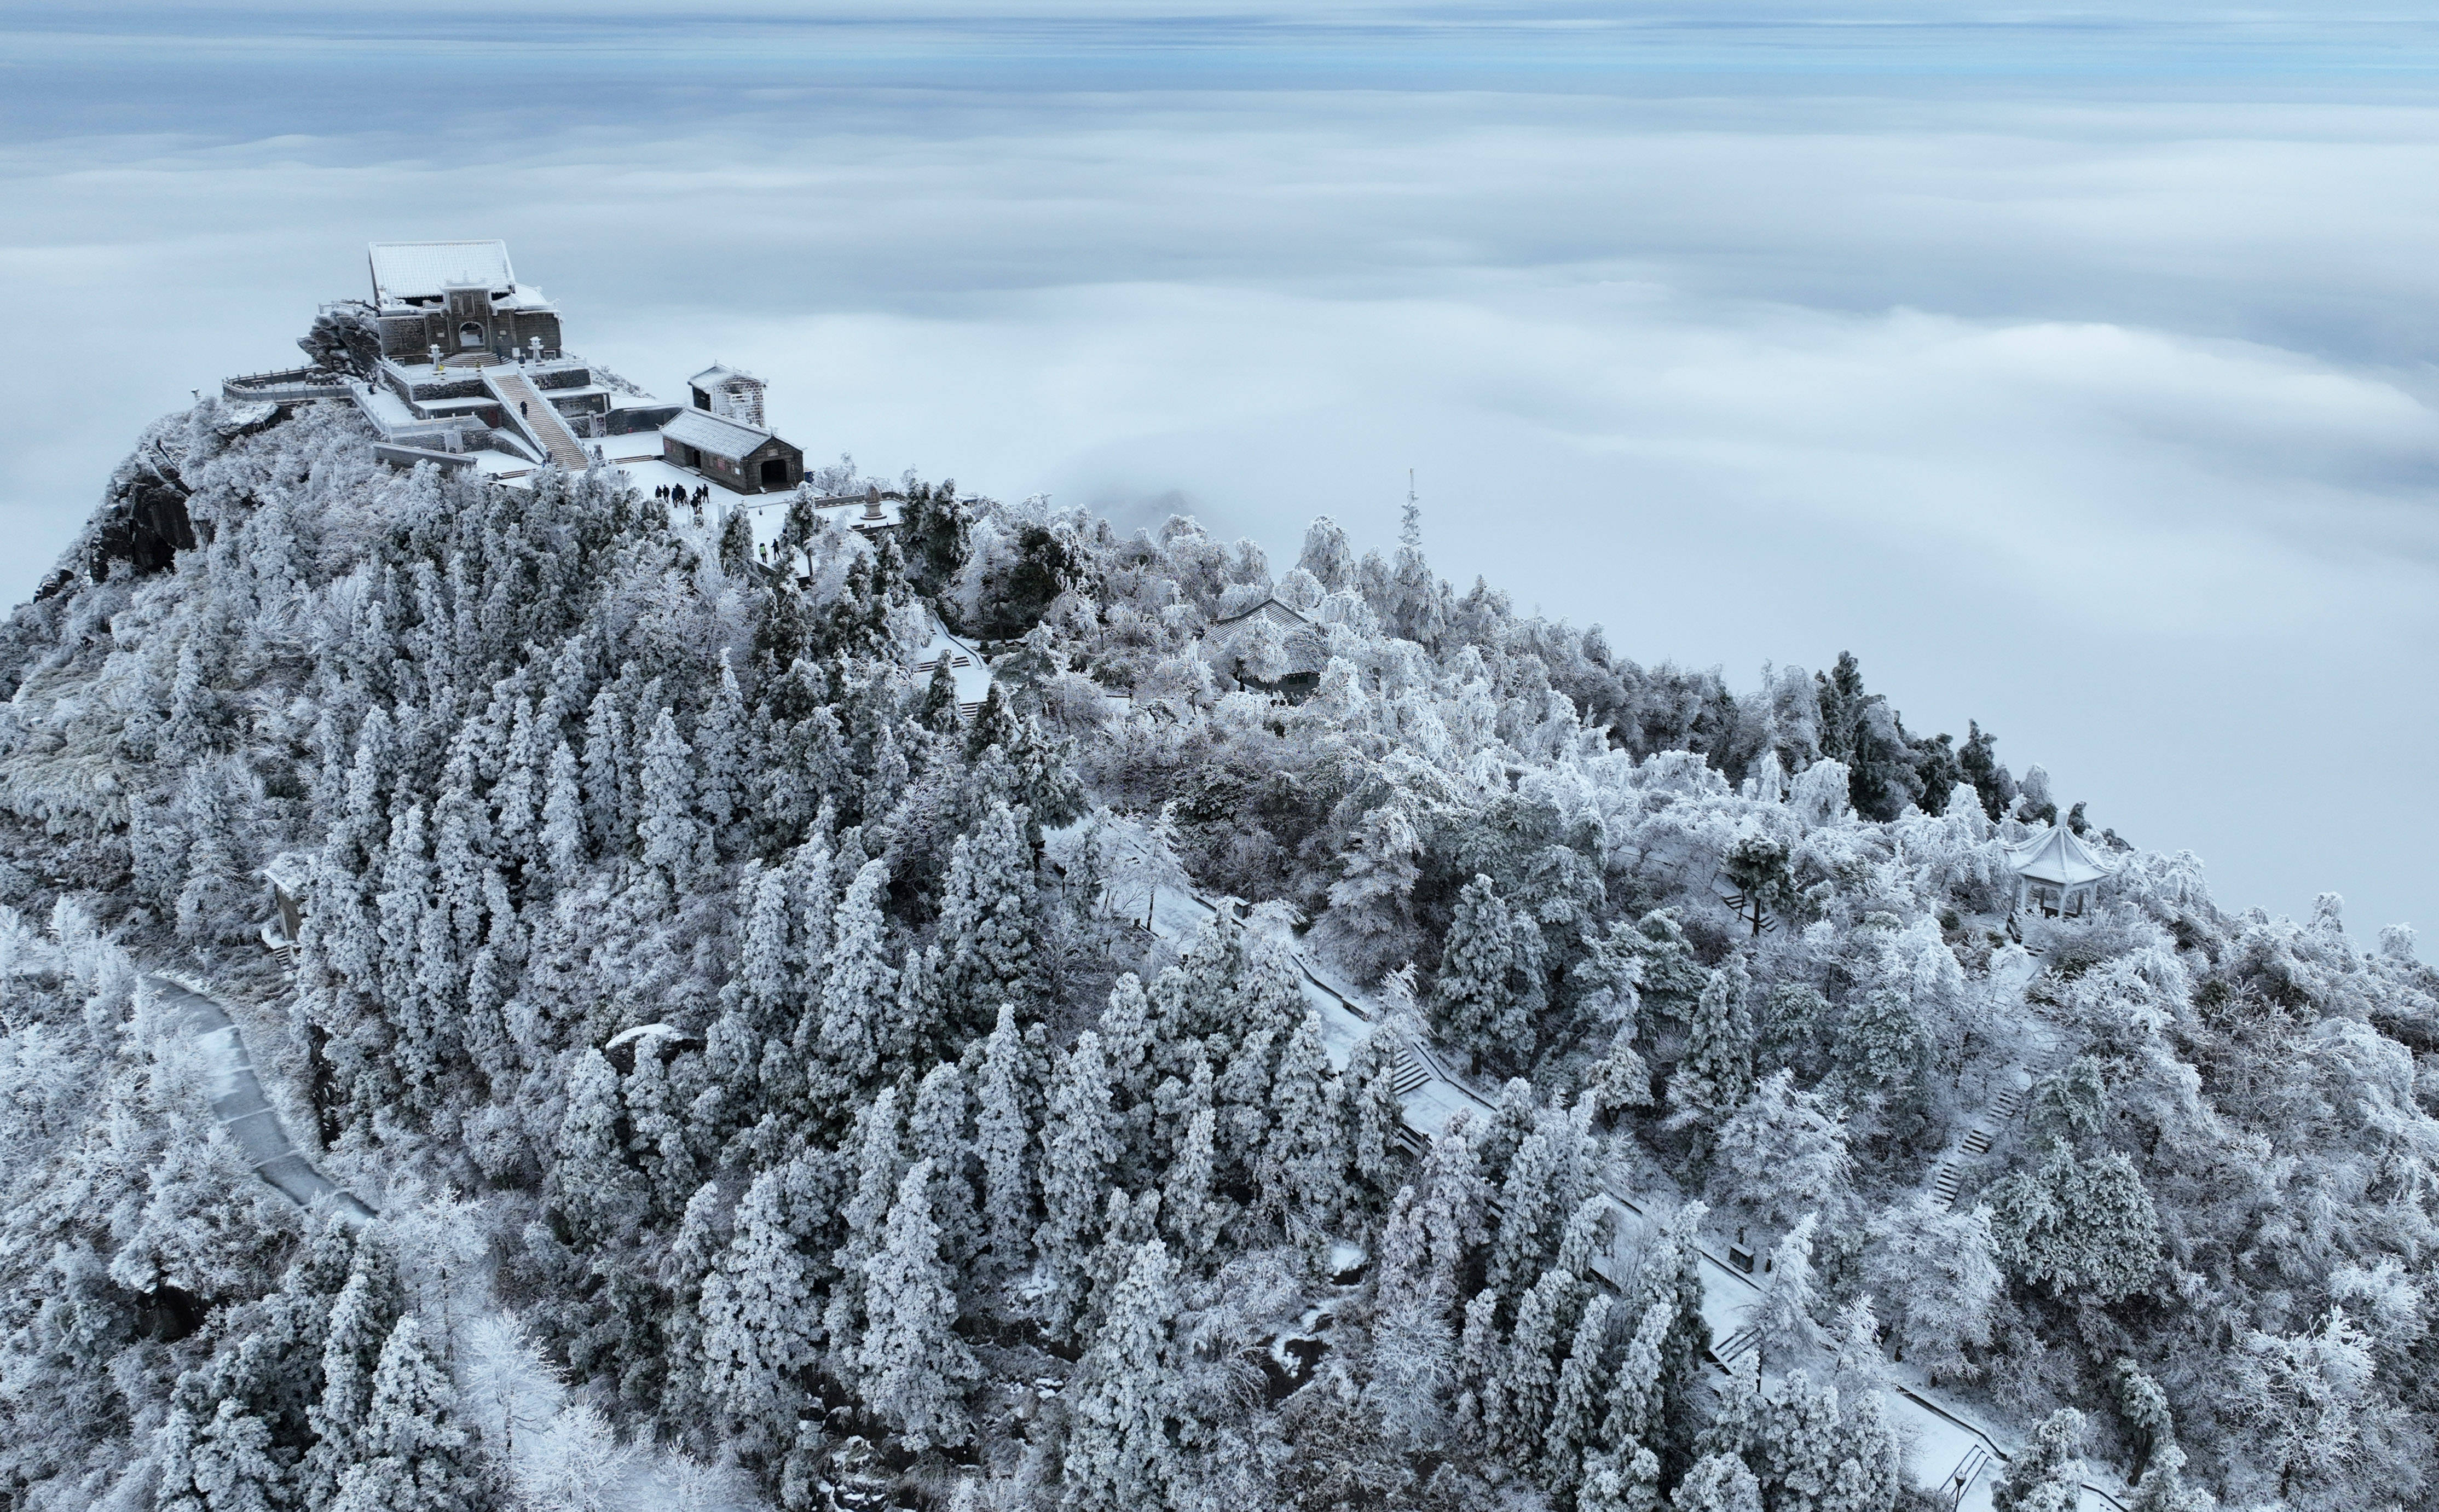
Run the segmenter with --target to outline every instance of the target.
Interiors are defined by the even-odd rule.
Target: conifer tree
[[[1167,1327],[1175,1309],[1171,1262],[1159,1239],[1142,1242],[1103,1312],[1103,1321],[1077,1369],[1070,1392],[1070,1427],[1062,1461],[1065,1507],[1075,1512],[1123,1512],[1175,1503],[1182,1466],[1168,1431],[1171,1387]]]
[[[649,1181],[653,1210],[664,1218],[677,1216],[700,1183],[679,1096],[658,1047],[649,1041],[637,1045],[634,1069],[620,1086],[620,1100],[626,1112],[629,1153],[641,1165]]]
[[[927,1199],[931,1212],[941,1232],[941,1254],[951,1265],[962,1269],[981,1244],[980,1221],[968,1171],[972,1146],[966,1136],[969,1101],[963,1074],[956,1062],[945,1061],[934,1067],[919,1083],[908,1119],[909,1158],[929,1164],[934,1177]]]
[[[1653,1305],[1666,1308],[1667,1326],[1657,1347],[1659,1394],[1657,1438],[1647,1436],[1644,1441],[1668,1463],[1682,1464],[1691,1447],[1701,1372],[1713,1340],[1701,1308],[1700,1255],[1695,1241],[1707,1208],[1697,1201],[1680,1207],[1646,1253],[1626,1302],[1629,1313],[1647,1323]]]
[[[931,1199],[935,1174],[932,1161],[919,1158],[899,1183],[879,1251],[865,1264],[865,1324],[859,1347],[860,1375],[867,1406],[891,1425],[913,1450],[965,1443],[971,1433],[961,1397],[962,1388],[980,1373],[970,1349],[952,1330],[958,1310],[940,1250],[940,1229],[932,1217]]]
[[[561,888],[573,884],[589,855],[584,809],[579,784],[577,759],[564,739],[552,752],[545,775],[541,841],[552,875]]]
[[[1224,1184],[1253,1184],[1264,1150],[1269,1147],[1273,1118],[1272,1083],[1276,1058],[1276,1031],[1266,1025],[1244,1035],[1215,1069],[1213,1094],[1219,1124],[1220,1152],[1225,1165]]]
[[[482,1464],[460,1422],[456,1391],[422,1336],[419,1321],[411,1314],[399,1320],[382,1351],[374,1376],[366,1419],[357,1440],[365,1456],[347,1469],[332,1505],[334,1512],[470,1512],[489,1500]]]
[[[748,1443],[769,1446],[790,1438],[802,1392],[796,1376],[812,1361],[820,1329],[813,1314],[813,1279],[787,1213],[787,1171],[775,1168],[757,1174],[736,1210],[732,1239],[702,1288],[703,1387],[710,1400],[735,1423]]]
[[[845,1241],[831,1258],[842,1278],[831,1291],[824,1316],[832,1372],[852,1385],[858,1380],[863,1358],[860,1347],[864,1313],[864,1277],[866,1266],[882,1238],[885,1220],[908,1164],[898,1088],[887,1086],[863,1112],[858,1124],[856,1187],[843,1214]]]
[[[1747,1325],[1754,1330],[1757,1355],[1765,1367],[1777,1361],[1783,1368],[1791,1357],[1800,1357],[1819,1347],[1825,1337],[1813,1313],[1818,1302],[1811,1257],[1818,1215],[1807,1215],[1775,1246],[1759,1299],[1748,1308]]]
[[[735,983],[746,1010],[743,1022],[753,1028],[756,1040],[781,1035],[799,1018],[798,986],[799,955],[794,946],[790,868],[761,869],[750,863],[739,892],[744,895],[745,928]]]
[[[979,759],[986,751],[996,745],[1004,751],[1014,751],[1021,731],[1014,712],[1009,706],[999,683],[995,680],[990,685],[982,704],[968,728],[965,744],[965,756],[970,762]]]
[[[1752,1086],[1754,1032],[1746,975],[1740,960],[1714,971],[1695,1006],[1687,1049],[1668,1085],[1673,1128],[1693,1125],[1707,1130],[1743,1103]]]
[[[1558,1375],[1554,1404],[1542,1442],[1541,1483],[1556,1495],[1566,1495],[1580,1480],[1584,1457],[1603,1421],[1608,1383],[1604,1361],[1613,1303],[1608,1296],[1595,1295],[1585,1305]]]
[[[885,859],[863,862],[839,905],[826,963],[817,1048],[822,1064],[841,1087],[851,1087],[868,1081],[880,1068],[885,1021],[894,1015],[899,972],[890,963],[881,907],[889,874]]]
[[[751,521],[742,509],[730,509],[722,515],[718,546],[718,558],[724,574],[732,578],[744,579],[756,562]]]
[[[1149,1002],[1138,977],[1130,972],[1120,975],[1096,1023],[1111,1078],[1113,1101],[1121,1116],[1121,1144],[1130,1168],[1153,1164],[1154,1078],[1156,1069]]]
[[[587,1047],[576,1057],[555,1147],[558,1161],[550,1179],[551,1202],[578,1244],[590,1249],[625,1238],[644,1218],[649,1187],[628,1159],[627,1143],[620,1130],[623,1109],[617,1074],[600,1051]]]
[[[1272,1085],[1272,1111],[1267,1140],[1255,1173],[1262,1204],[1316,1258],[1326,1247],[1326,1231],[1344,1204],[1347,1148],[1341,1128],[1339,1084],[1330,1071],[1318,1011],[1309,1011],[1280,1056]]]
[[[739,756],[748,718],[741,691],[725,646],[719,653],[719,676],[712,697],[696,719],[690,745],[699,769],[698,802],[716,852],[732,850],[731,828],[737,819],[744,790]]]
[[[1161,1213],[1162,1227],[1174,1242],[1176,1254],[1188,1262],[1199,1263],[1213,1252],[1234,1210],[1233,1202],[1215,1189],[1218,1164],[1216,1111],[1212,1105],[1213,1082],[1207,1061],[1198,1059],[1178,1114],[1186,1128],[1166,1174]]]
[[[583,770],[583,803],[587,829],[595,854],[613,857],[624,851],[630,833],[627,818],[632,807],[629,791],[634,779],[629,770],[626,722],[611,685],[603,685],[596,695],[588,714],[584,740]]]
[[[1479,875],[1462,890],[1448,934],[1431,1016],[1433,1032],[1464,1052],[1477,1075],[1485,1058],[1512,1063],[1529,1055],[1532,1028],[1513,979],[1517,971],[1515,923],[1504,901],[1501,899],[1487,876]]]
[[[1528,1136],[1510,1164],[1500,1196],[1501,1218],[1489,1264],[1488,1284],[1508,1297],[1519,1295],[1555,1253],[1576,1200],[1568,1156],[1554,1130],[1542,1129]]]
[[[1459,1426],[1472,1441],[1486,1449],[1509,1442],[1514,1431],[1506,1406],[1507,1350],[1498,1324],[1500,1297],[1495,1289],[1486,1286],[1467,1303],[1457,1351],[1457,1377],[1464,1389],[1458,1407]]]
[[[644,746],[641,775],[642,821],[638,829],[645,863],[659,869],[676,889],[688,887],[699,869],[709,862],[709,838],[694,815],[696,789],[692,752],[679,733],[673,713],[665,706],[657,718]]]
[[[942,736],[953,736],[961,727],[960,706],[951,657],[944,655],[935,660],[915,716],[917,722],[926,729]]]
[[[1666,1442],[1667,1387],[1665,1352],[1676,1313],[1667,1300],[1655,1300],[1644,1308],[1611,1379],[1601,1436],[1615,1447],[1631,1444],[1656,1448]]]
[[[1012,1005],[1004,1004],[998,1009],[998,1023],[986,1044],[977,1118],[976,1153],[982,1167],[984,1220],[993,1267],[1004,1276],[1021,1273],[1030,1262],[1035,1223],[1033,1188],[1026,1158],[1031,1139],[1026,1085],[1026,1058]]]
[[[371,1417],[374,1380],[383,1350],[404,1309],[405,1298],[386,1235],[370,1230],[358,1237],[349,1276],[330,1306],[321,1362],[321,1392],[307,1414],[314,1441],[306,1457],[302,1481],[307,1505],[319,1512],[334,1500],[346,1468],[370,1454],[365,1435]]]
[[[1531,1080],[1519,1076],[1505,1082],[1490,1116],[1468,1134],[1478,1158],[1480,1174],[1495,1188],[1504,1183],[1510,1163],[1526,1139],[1538,1127],[1541,1107]]]
[[[1110,1167],[1117,1156],[1107,1074],[1097,1033],[1088,1030],[1081,1035],[1062,1064],[1043,1121],[1041,1190],[1044,1218],[1036,1236],[1036,1246],[1047,1273],[1041,1306],[1044,1327],[1057,1337],[1068,1333],[1083,1302],[1090,1252],[1099,1236],[1095,1231],[1108,1187]]]
[[[943,954],[942,993],[957,1023],[968,1034],[980,1031],[1002,1002],[1015,1003],[1021,1015],[1030,1015],[1042,992],[1037,942],[1041,932],[1033,855],[1024,838],[1024,820],[1006,804],[994,801],[971,834],[959,837],[953,846],[937,931]]]
[[[1488,1212],[1494,1194],[1483,1175],[1467,1130],[1453,1129],[1433,1141],[1419,1173],[1422,1196],[1415,1214],[1415,1224],[1429,1248],[1429,1269],[1424,1282],[1441,1310],[1451,1309],[1466,1287],[1468,1258],[1485,1250],[1490,1241]]]
[[[1381,1026],[1358,1042],[1343,1078],[1346,1134],[1354,1184],[1350,1194],[1377,1209],[1395,1190],[1405,1167],[1399,1142],[1404,1130],[1404,1109],[1395,1084],[1404,1048],[1403,1038]]]
[[[155,1496],[158,1512],[277,1512],[293,1504],[292,1476],[272,1451],[270,1425],[238,1401],[224,1398],[215,1404],[180,1402],[171,1408],[153,1438],[157,1481]]]
[[[1568,1314],[1580,1297],[1582,1283],[1553,1267],[1523,1293],[1517,1305],[1514,1327],[1507,1343],[1501,1380],[1502,1415],[1490,1441],[1493,1452],[1512,1464],[1528,1468],[1538,1463],[1542,1436],[1550,1424],[1562,1357],[1569,1342]]]

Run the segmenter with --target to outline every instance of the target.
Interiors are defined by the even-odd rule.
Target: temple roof
[[[1213,631],[1232,631],[1257,617],[1268,620],[1285,633],[1311,627],[1314,622],[1308,616],[1273,596],[1240,613],[1213,620],[1210,627]]]
[[[1273,596],[1241,613],[1212,621],[1207,630],[1211,645],[1222,650],[1234,644],[1237,637],[1257,621],[1271,625],[1278,631],[1291,672],[1305,674],[1318,673],[1326,667],[1328,660],[1327,641],[1323,628],[1307,615]]]
[[[2073,886],[2111,876],[2115,868],[2099,858],[2063,825],[2055,825],[2047,830],[2010,849],[2010,865],[2018,875],[2028,880],[2061,886]]]
[[[473,240],[371,243],[369,248],[376,305],[395,300],[439,297],[448,288],[480,287],[499,293],[514,289],[515,281],[504,240]]]

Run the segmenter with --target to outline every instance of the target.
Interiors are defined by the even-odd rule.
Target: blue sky
[[[1819,667],[1848,648],[1920,729],[1995,728],[2010,763],[2045,762],[2062,792],[2141,843],[2201,852],[2223,902],[2300,914],[2323,888],[2346,893],[2357,931],[2403,918],[2439,928],[2432,697],[2439,26],[2401,9],[1904,6],[1504,7],[728,6],[714,14],[624,3],[499,10],[451,2],[412,6],[0,8],[0,262],[12,291],[18,361],[0,366],[5,587],[21,597],[68,543],[137,427],[230,372],[285,365],[316,300],[360,292],[367,240],[496,235],[566,311],[571,346],[653,387],[719,357],[771,378],[773,418],[811,452],[1153,522],[1173,507],[1265,543],[1282,566],[1315,512],[1386,543],[1408,467],[1417,469],[1434,564],[1587,624],[1636,658],[1721,665],[1745,686],[1765,660]]]

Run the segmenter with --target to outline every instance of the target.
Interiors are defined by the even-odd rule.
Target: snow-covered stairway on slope
[[[1930,1184],[1930,1194],[1939,1208],[1951,1208],[1962,1187],[1966,1166],[1987,1154],[1995,1143],[1994,1130],[2016,1119],[2023,1111],[2033,1086],[2053,1069],[2058,1058],[2055,1046],[2046,1046],[2018,1068],[2015,1081],[1992,1099],[1982,1116],[1937,1164]]]
[[[210,1076],[205,1094],[216,1117],[258,1177],[305,1209],[323,1209],[346,1220],[377,1217],[372,1208],[322,1174],[294,1147],[261,1087],[240,1032],[223,1008],[205,994],[162,975],[147,973],[141,983],[156,994],[164,1014],[186,1033],[204,1058]]]
[[[481,369],[487,388],[502,402],[505,416],[547,453],[550,458],[567,471],[582,471],[590,466],[590,458],[555,407],[540,395],[524,374],[510,367],[490,366]]]

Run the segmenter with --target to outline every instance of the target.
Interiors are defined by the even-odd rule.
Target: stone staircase
[[[1930,1185],[1930,1194],[1938,1207],[1950,1209],[1961,1189],[1967,1165],[1987,1154],[1995,1141],[1995,1131],[2021,1115],[2033,1086],[2055,1068],[2060,1053],[2053,1046],[2028,1058],[2021,1067],[2026,1076],[2022,1084],[2008,1087],[1991,1100],[1983,1114],[1935,1167]]]
[[[494,366],[482,369],[485,385],[502,402],[505,418],[543,449],[553,462],[569,471],[582,471],[591,466],[591,459],[556,408],[537,391],[524,375],[512,368]]]

